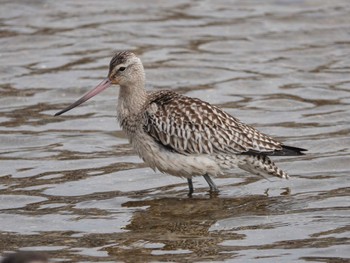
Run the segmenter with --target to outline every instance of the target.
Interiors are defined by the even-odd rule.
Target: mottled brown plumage
[[[126,133],[132,145],[139,155],[151,168],[168,174],[187,178],[191,194],[193,190],[192,177],[202,175],[208,183],[212,191],[217,191],[217,188],[209,175],[215,176],[225,170],[237,167],[264,177],[275,176],[282,178],[288,178],[287,174],[276,166],[268,156],[273,155],[302,155],[305,149],[290,146],[286,146],[267,135],[260,132],[254,128],[241,122],[221,109],[199,99],[192,98],[169,91],[146,92],[144,86],[146,80],[142,63],[133,53],[125,51],[115,54],[110,63],[108,78],[93,90],[71,105],[57,114],[58,115],[84,102],[112,84],[120,85],[120,90],[117,109],[118,120],[122,128]]]
[[[171,91],[151,92],[148,105],[145,109],[146,118],[145,131],[149,133],[152,137],[164,145],[168,145],[177,152],[184,154],[213,154],[217,153],[234,154],[240,154],[250,152],[263,153],[271,153],[282,150],[282,145],[270,137],[243,123],[225,112],[221,109],[199,99],[184,96]]]

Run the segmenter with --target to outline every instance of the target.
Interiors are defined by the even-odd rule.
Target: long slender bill
[[[82,97],[78,100],[66,108],[56,113],[55,116],[61,115],[62,114],[78,106],[91,98],[101,92],[107,88],[111,86],[111,81],[107,78],[105,79],[93,89],[87,93]]]

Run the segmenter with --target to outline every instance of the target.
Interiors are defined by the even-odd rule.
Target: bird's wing
[[[258,131],[252,127],[244,124],[219,108],[201,100],[184,96],[171,91],[151,92],[149,103],[145,110],[145,116],[143,126],[145,131],[158,142],[167,147],[177,152],[185,154],[204,154],[223,153],[227,154],[250,153],[271,153],[282,149],[282,145],[270,137]]]

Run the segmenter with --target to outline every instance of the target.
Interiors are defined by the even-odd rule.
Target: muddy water
[[[250,1],[78,1],[2,0],[0,13],[0,251],[31,250],[46,252],[52,259],[69,262],[206,262],[344,262],[350,259],[349,165],[350,93],[350,1],[306,1],[300,0]],[[105,77],[109,61],[114,50],[132,50],[141,57],[145,65],[149,88],[157,89],[166,88],[203,99],[220,106],[238,118],[289,144],[310,149],[305,157],[274,158],[276,162],[293,176],[290,180],[265,180],[237,170],[215,179],[221,191],[218,196],[209,196],[204,178],[195,179],[195,196],[187,198],[187,185],[185,180],[156,173],[145,167],[130,147],[115,119],[116,88],[108,90],[91,101],[61,117],[53,117],[54,113],[75,100]]]

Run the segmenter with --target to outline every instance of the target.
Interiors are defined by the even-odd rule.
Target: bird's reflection
[[[49,263],[47,255],[43,253],[32,251],[20,251],[18,252],[6,255],[5,256],[1,261],[1,263]]]
[[[220,244],[226,240],[240,240],[245,238],[244,235],[235,233],[234,229],[217,228],[218,221],[225,219],[230,219],[234,220],[239,217],[250,215],[267,215],[272,212],[280,201],[276,201],[282,197],[269,197],[265,195],[251,195],[243,197],[201,196],[196,196],[192,198],[156,198],[151,200],[137,201],[130,201],[123,204],[123,207],[133,208],[134,209],[138,207],[143,208],[138,210],[134,213],[130,223],[125,226],[126,232],[122,234],[117,245],[107,249],[111,256],[117,256],[119,260],[133,261],[134,260],[152,261],[157,260],[163,261],[172,260],[181,261],[208,260],[212,259],[219,260],[223,260],[234,257],[234,253],[231,248],[226,248]]]

